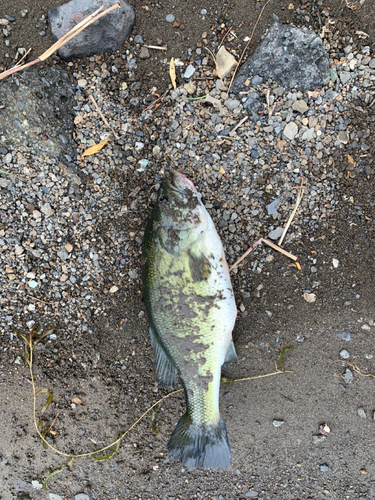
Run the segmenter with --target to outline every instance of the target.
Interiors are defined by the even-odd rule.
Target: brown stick
[[[304,189],[301,189],[298,194],[295,207],[292,213],[291,214],[289,219],[279,240],[278,244],[279,246],[281,245],[288,230],[296,213],[300,203],[301,202],[304,191]]]
[[[99,114],[106,125],[112,132],[114,136],[118,141],[119,137],[115,131],[110,125],[101,111],[96,102],[93,96],[90,93],[89,98],[90,98]]]
[[[167,47],[156,46],[150,45],[144,45],[144,47],[157,50],[161,50],[166,51],[167,49]]]
[[[266,244],[272,248],[278,251],[291,259],[295,261],[297,260],[297,257],[290,253],[285,250],[272,242],[270,240],[262,238],[261,240]]]
[[[246,258],[256,247],[257,246],[262,242],[262,238],[259,239],[259,240],[255,242],[253,246],[248,249],[230,268],[229,271],[230,271]]]
[[[238,129],[249,117],[248,115],[246,116],[242,119],[241,120],[229,133],[229,135],[230,135]]]

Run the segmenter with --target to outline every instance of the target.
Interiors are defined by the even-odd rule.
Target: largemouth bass
[[[225,423],[219,412],[219,392],[222,363],[236,360],[236,355],[232,339],[232,333],[237,313],[234,296],[222,243],[193,183],[181,173],[173,171],[170,179],[163,180],[159,191],[157,205],[153,211],[145,232],[143,278],[144,297],[149,320],[151,341],[156,357],[156,369],[159,379],[166,387],[174,388],[180,379],[184,388],[187,409],[174,430],[167,446],[171,458],[180,460],[190,469],[197,467],[226,469],[230,461],[230,451]]]

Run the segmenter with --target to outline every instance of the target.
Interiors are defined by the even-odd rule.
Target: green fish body
[[[182,173],[171,172],[171,181],[164,180],[159,191],[157,205],[152,214],[145,232],[143,278],[144,295],[150,326],[151,341],[156,357],[156,372],[164,386],[174,388],[180,379],[184,388],[187,408],[185,415],[181,417],[168,443],[168,451],[173,459],[179,459],[190,469],[198,467],[226,469],[230,461],[230,452],[225,424],[219,413],[219,395],[221,368],[224,362],[237,359],[231,336],[237,313],[229,272],[221,241],[195,187]]]

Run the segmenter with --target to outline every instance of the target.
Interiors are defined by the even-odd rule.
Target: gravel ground
[[[375,498],[374,480],[372,378],[362,377],[348,361],[365,373],[373,373],[374,298],[374,148],[375,58],[370,49],[344,33],[327,33],[324,42],[331,59],[331,82],[324,88],[309,92],[288,91],[270,81],[250,89],[260,95],[265,108],[257,121],[250,120],[239,99],[213,75],[214,65],[203,49],[207,34],[177,68],[179,87],[162,95],[151,82],[137,81],[137,67],[147,55],[140,39],[131,40],[123,52],[65,64],[77,81],[74,112],[77,175],[69,174],[61,161],[26,148],[13,148],[11,144],[1,144],[0,185],[1,318],[0,397],[5,428],[0,448],[1,499],[49,498],[40,487],[47,474],[67,461],[40,446],[32,426],[32,394],[20,339],[13,332],[14,326],[25,333],[36,322],[60,327],[58,331],[37,346],[35,370],[37,387],[51,387],[55,398],[45,415],[49,425],[58,413],[49,441],[69,453],[93,450],[113,440],[159,397],[165,394],[155,381],[140,282],[140,261],[142,236],[161,179],[171,168],[183,171],[197,186],[222,238],[230,266],[261,236],[277,242],[303,186],[303,200],[282,246],[297,257],[301,270],[290,260],[269,247],[259,246],[232,272],[239,314],[234,336],[240,362],[225,373],[232,378],[270,373],[283,346],[294,346],[294,352],[285,354],[284,366],[296,372],[222,387],[221,409],[227,424],[233,459],[228,472],[196,471],[189,473],[166,457],[165,445],[184,403],[178,395],[162,404],[155,418],[156,435],[147,418],[136,428],[111,460],[100,463],[78,458],[69,471],[50,480],[49,489],[64,499],[180,498],[243,499],[299,498]],[[115,140],[88,97],[92,96],[120,139]],[[95,155],[79,159],[86,149],[108,138],[109,142]],[[156,62],[160,71],[168,75],[168,65],[162,53]],[[193,60],[194,75],[184,79],[187,60]]]

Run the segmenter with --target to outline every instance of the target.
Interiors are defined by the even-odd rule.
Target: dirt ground
[[[22,481],[42,483],[51,471],[63,466],[62,472],[49,480],[49,490],[67,500],[82,492],[92,499],[236,499],[375,499],[375,421],[374,380],[375,368],[374,326],[365,331],[361,326],[375,322],[375,196],[374,183],[363,174],[347,184],[347,200],[352,196],[362,207],[361,215],[350,203],[343,203],[340,217],[331,221],[330,230],[305,235],[289,249],[298,255],[302,267],[314,254],[327,263],[336,258],[340,264],[320,277],[318,300],[312,305],[303,299],[303,291],[316,287],[311,274],[285,272],[289,262],[279,254],[260,275],[251,274],[251,286],[246,288],[234,277],[232,286],[250,314],[239,316],[233,335],[240,362],[227,368],[224,375],[230,378],[250,377],[274,372],[279,350],[276,344],[295,349],[284,354],[283,365],[290,373],[223,385],[221,389],[221,413],[227,425],[232,454],[231,464],[227,471],[189,471],[167,458],[166,443],[185,401],[180,393],[161,403],[152,425],[148,416],[130,432],[113,458],[99,463],[89,457],[77,459],[68,470],[65,465],[69,459],[43,449],[33,427],[30,377],[26,365],[14,361],[23,354],[22,342],[17,350],[0,352],[0,410],[2,435],[0,439],[0,500],[50,498],[39,489],[28,490]],[[53,444],[68,454],[94,450],[109,443],[128,428],[151,404],[166,393],[155,385],[153,358],[144,311],[140,283],[131,290],[121,304],[104,295],[109,314],[92,320],[93,335],[83,333],[79,344],[68,338],[55,342],[47,341],[36,352],[35,376],[38,387],[51,387],[55,402],[48,410],[49,422],[58,414]],[[215,23],[236,26],[239,37],[239,49],[259,13],[254,1],[241,0],[209,2],[202,0],[172,2],[167,0],[147,11],[142,2],[135,2],[136,22],[133,33],[142,35],[147,44],[169,44],[165,57],[184,55],[187,45],[194,46]],[[52,41],[48,29],[45,36],[38,35],[43,26],[39,21],[51,6],[63,3],[57,0],[1,0],[0,19],[7,14],[17,18],[17,33],[23,48],[33,47],[35,56],[47,49]],[[352,37],[359,30],[371,35],[363,42],[373,48],[375,41],[375,5],[369,0],[360,8],[349,8],[344,0],[323,0],[324,6],[330,8],[340,30]],[[254,47],[271,22],[273,12],[284,22],[302,22],[296,11],[299,1],[289,10],[289,2],[274,1],[267,6],[254,37]],[[162,90],[169,83],[150,59],[139,64],[137,79],[148,88],[155,84]],[[363,375],[354,371],[354,381],[349,385],[341,379],[346,366],[338,355],[343,348],[349,350],[351,363],[357,366]],[[162,28],[158,21],[173,12],[183,29]],[[3,55],[11,51],[2,37],[0,41],[0,66],[9,67],[9,59]],[[311,2],[311,19],[319,25],[317,2]],[[321,424],[329,425],[330,434],[317,438]],[[351,340],[347,343],[336,335],[351,331]],[[20,19],[19,12],[26,8],[28,17]],[[273,420],[284,421],[280,428],[273,425]],[[360,417],[358,409],[364,409],[367,418]],[[81,402],[72,406],[72,398],[80,398]],[[375,144],[373,140],[369,154],[373,157]],[[199,16],[201,9],[207,9],[207,16]],[[140,214],[145,224],[148,214]]]

